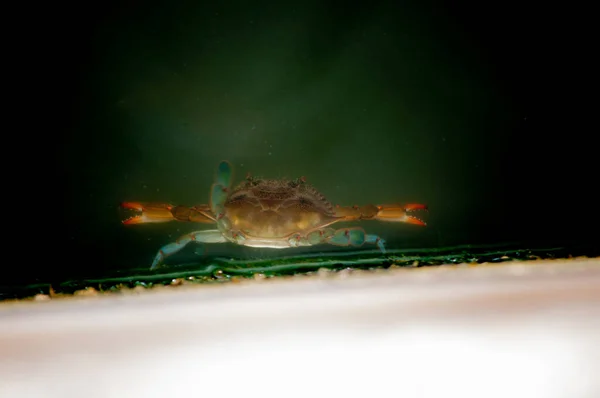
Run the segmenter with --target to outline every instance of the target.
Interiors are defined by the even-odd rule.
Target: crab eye
[[[288,182],[288,185],[293,188],[297,187],[305,183],[306,182],[306,178],[304,177],[301,177],[297,178]]]
[[[230,199],[230,201],[235,201],[242,200],[246,199],[247,195],[248,194],[242,193],[241,193],[233,195]]]
[[[298,199],[298,203],[301,208],[309,208],[314,207],[314,202],[309,199],[305,197],[301,197]]]

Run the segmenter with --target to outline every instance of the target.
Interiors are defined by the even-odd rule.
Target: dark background
[[[420,202],[429,204],[428,228],[370,223],[364,227],[385,237],[391,247],[433,247],[471,243],[557,244],[593,238],[597,214],[596,149],[593,143],[598,130],[591,103],[590,56],[586,10],[555,8],[527,2],[505,2],[483,5],[410,1],[333,2],[329,1],[275,2],[144,2],[132,0],[38,9],[13,32],[16,51],[13,59],[19,78],[5,77],[8,84],[16,85],[21,128],[11,129],[19,144],[5,147],[7,155],[17,153],[21,161],[7,166],[7,184],[13,184],[17,197],[8,208],[22,229],[16,242],[22,255],[14,268],[19,278],[39,279],[148,266],[160,246],[195,228],[190,224],[122,226],[118,204],[123,200],[162,201],[189,205],[206,202],[216,165],[221,158],[232,161],[240,178],[247,172],[270,177],[305,177],[333,202],[342,204]],[[11,178],[16,163],[19,177]]]

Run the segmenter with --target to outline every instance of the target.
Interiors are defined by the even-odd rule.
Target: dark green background
[[[521,2],[474,6],[413,1],[325,2],[145,2],[132,0],[53,8],[30,30],[36,32],[22,65],[39,83],[27,94],[28,128],[39,135],[23,135],[25,152],[41,166],[24,169],[24,182],[34,192],[19,204],[21,221],[32,238],[24,252],[25,264],[17,271],[30,278],[138,267],[148,266],[159,247],[195,226],[182,224],[123,227],[118,205],[123,200],[162,201],[189,205],[206,202],[216,165],[221,158],[231,160],[241,178],[248,172],[269,177],[306,177],[334,203],[347,204],[405,202],[422,202],[430,205],[429,227],[367,223],[364,227],[385,237],[391,247],[432,247],[467,243],[530,242],[559,242],[590,237],[589,213],[596,201],[589,191],[596,168],[593,147],[586,141],[593,128],[579,124],[582,108],[574,104],[585,100],[571,94],[585,65],[566,36],[561,11]]]

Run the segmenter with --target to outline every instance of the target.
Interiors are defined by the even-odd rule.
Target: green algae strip
[[[132,288],[137,286],[148,287],[173,284],[174,279],[194,283],[222,282],[235,277],[250,278],[258,274],[269,277],[310,273],[322,269],[337,271],[345,269],[385,269],[391,266],[404,267],[415,267],[466,264],[496,263],[506,261],[528,261],[540,259],[563,258],[581,256],[598,257],[598,248],[587,245],[579,245],[539,248],[516,248],[516,244],[497,244],[495,245],[467,245],[437,248],[389,250],[384,254],[377,250],[343,251],[287,256],[265,259],[237,259],[221,257],[201,258],[198,262],[167,266],[156,270],[142,269],[128,269],[112,274],[75,278],[57,282],[39,283],[21,286],[0,287],[0,300],[30,297],[39,294],[69,294],[92,287],[100,291],[117,291],[123,288]]]

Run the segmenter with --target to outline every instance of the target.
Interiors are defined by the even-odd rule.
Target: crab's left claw
[[[149,223],[166,222],[176,220],[172,212],[173,206],[169,204],[156,204],[136,202],[124,202],[120,204],[122,208],[136,211],[138,214],[121,221],[126,225],[145,223]]]
[[[416,225],[426,226],[425,222],[419,218],[411,214],[410,213],[416,210],[423,210],[428,211],[427,205],[421,204],[408,204],[404,205],[377,205],[378,211],[376,217],[376,219],[383,221],[399,222],[403,222]]]

